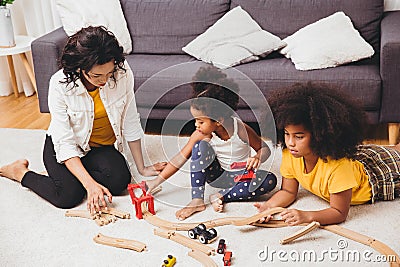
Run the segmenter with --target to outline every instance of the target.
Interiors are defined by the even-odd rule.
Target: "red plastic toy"
[[[232,252],[228,251],[225,251],[224,254],[223,260],[224,266],[230,266],[231,264]]]
[[[256,175],[253,169],[249,170],[245,170],[243,174],[239,175],[238,175],[234,178],[234,182],[240,182],[238,181],[248,180],[256,178]],[[235,162],[231,164],[231,169],[238,169],[245,168],[247,163],[245,162]]]
[[[146,192],[145,183],[145,181],[140,182],[142,183],[136,184],[128,184],[128,188],[127,188],[130,194],[132,200],[132,204],[134,204],[136,212],[136,216],[138,219],[142,219],[143,217],[141,206],[142,202],[147,202],[148,206],[148,211],[154,215],[155,215],[154,204],[154,198],[151,194]],[[142,189],[142,196],[138,197],[135,195],[134,190],[138,188]]]

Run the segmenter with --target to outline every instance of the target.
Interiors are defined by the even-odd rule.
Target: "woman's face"
[[[102,65],[97,65],[93,66],[91,70],[82,72],[84,77],[88,82],[96,87],[100,87],[105,85],[108,80],[113,74],[115,67],[114,61],[110,61]]]
[[[293,156],[297,158],[300,157],[306,157],[314,154],[313,153],[310,146],[311,142],[311,132],[305,129],[303,125],[287,125],[284,130],[285,143],[287,148]]]
[[[217,127],[217,122],[213,120],[212,120],[201,111],[195,108],[191,107],[190,109],[191,113],[195,120],[195,122],[196,130],[206,135],[208,135],[215,131]]]

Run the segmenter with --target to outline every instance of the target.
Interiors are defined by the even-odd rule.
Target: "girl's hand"
[[[167,162],[158,162],[150,166],[144,167],[143,170],[141,170],[140,174],[144,176],[155,176],[159,174],[165,167],[167,164]]]
[[[107,188],[101,185],[96,182],[93,182],[86,188],[87,192],[87,208],[90,213],[92,215],[100,211],[102,208],[107,207],[106,202],[104,199],[104,195],[108,195],[108,200],[111,204],[112,200],[112,195]]]
[[[257,202],[252,205],[257,208],[258,212],[262,212],[269,209],[269,207],[267,203],[268,202]],[[269,221],[272,217],[270,214],[269,216],[268,216],[264,218],[259,219],[258,222],[259,223],[265,223]]]
[[[259,167],[261,163],[260,159],[256,156],[252,157],[249,157],[247,160],[246,169],[248,170],[253,169],[257,170]]]
[[[288,209],[284,211],[280,213],[280,214],[282,218],[287,224],[291,226],[298,225],[304,223],[309,223],[313,220],[310,218],[309,219],[308,213],[307,211],[303,211],[295,209]]]

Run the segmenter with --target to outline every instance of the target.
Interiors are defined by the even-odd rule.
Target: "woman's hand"
[[[155,176],[157,175],[164,169],[167,164],[167,162],[158,162],[150,166],[145,167],[141,170],[140,174],[144,176]]]
[[[93,182],[86,188],[87,192],[87,208],[90,213],[92,215],[100,211],[102,207],[107,207],[106,201],[104,199],[104,195],[108,195],[108,200],[111,204],[112,200],[112,195],[107,188],[101,185],[96,182]]]
[[[308,212],[295,209],[287,209],[280,213],[280,214],[282,218],[285,222],[286,223],[291,226],[298,225],[304,223],[309,223],[313,220],[310,217]]]
[[[256,156],[252,157],[249,157],[247,160],[246,169],[248,170],[253,169],[257,170],[259,167],[261,163],[260,159]]]

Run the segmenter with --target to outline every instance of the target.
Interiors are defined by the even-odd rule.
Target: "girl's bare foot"
[[[178,220],[184,220],[194,214],[194,213],[202,211],[206,209],[206,207],[203,199],[202,199],[194,198],[196,199],[192,199],[192,200],[186,207],[181,209],[177,211],[175,215]]]
[[[252,205],[257,208],[258,211],[261,212],[268,209],[269,208],[266,203],[267,202],[257,202]]]
[[[210,203],[212,204],[214,211],[218,212],[222,212],[224,207],[222,199],[223,199],[223,196],[219,193],[214,194],[210,195]]]
[[[21,182],[22,179],[25,174],[25,173],[29,171],[28,167],[29,163],[26,159],[22,159],[14,162],[10,164],[0,167],[0,175],[16,181]]]

